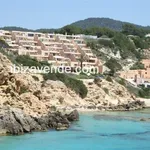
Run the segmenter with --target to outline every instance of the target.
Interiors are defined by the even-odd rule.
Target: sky
[[[59,28],[72,23],[76,21],[81,20],[92,17],[106,17],[118,20],[125,21],[145,26],[150,25],[150,0],[2,0],[0,6],[0,27],[7,26],[15,26],[27,28],[31,29],[48,28]]]

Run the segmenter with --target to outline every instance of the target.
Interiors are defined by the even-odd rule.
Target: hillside
[[[4,30],[13,31],[17,31],[30,32],[34,31],[34,30],[20,27],[12,26],[4,26],[6,27],[1,27],[0,30]]]
[[[135,109],[139,108],[139,104],[135,104],[130,107],[126,108],[126,104],[132,104],[136,102],[136,98],[131,94],[128,91],[125,87],[118,83],[114,80],[110,78],[106,78],[102,79],[99,78],[95,80],[79,80],[75,78],[69,76],[65,74],[50,74],[43,75],[37,74],[26,74],[18,73],[20,74],[15,74],[10,71],[10,66],[12,66],[12,58],[8,57],[9,54],[4,56],[1,50],[0,55],[0,67],[2,71],[0,73],[0,93],[1,102],[0,107],[4,106],[8,106],[14,108],[22,109],[25,114],[34,116],[35,115],[44,115],[48,113],[54,107],[59,110],[71,110],[75,109],[82,110],[94,109],[101,110],[117,110]],[[85,89],[87,89],[84,97],[80,94]],[[67,79],[67,84],[65,82]]]
[[[119,31],[122,30],[122,26],[125,24],[130,23],[128,22],[124,22],[108,18],[89,18],[87,19],[78,21],[71,24],[72,25],[79,27],[84,29],[92,27],[104,27],[115,30]],[[148,27],[145,27],[138,25],[134,25],[141,28],[150,29],[149,25]],[[132,24],[131,22],[130,24]]]
[[[87,18],[89,19],[81,20],[80,20],[69,25],[72,25],[80,28],[85,29],[93,27],[103,27],[118,31],[121,31],[122,30],[122,26],[125,24],[130,24],[134,25],[139,28],[148,29],[146,30],[150,29],[150,26],[146,26],[146,27],[140,25],[132,24],[134,23],[125,22],[121,21],[108,18]],[[7,26],[5,27],[1,27],[0,30],[11,30],[22,31],[31,32],[29,31],[34,32],[39,32],[48,33],[59,32],[59,29],[44,28],[40,29],[34,29],[36,30],[19,27],[13,26]],[[66,26],[62,27],[63,28]]]

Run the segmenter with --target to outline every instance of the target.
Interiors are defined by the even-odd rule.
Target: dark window
[[[33,34],[28,34],[29,37],[33,37],[35,35]]]

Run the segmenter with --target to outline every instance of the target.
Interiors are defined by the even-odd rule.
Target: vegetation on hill
[[[43,29],[45,28],[41,29],[34,30],[35,32],[48,33],[54,33],[58,30],[56,29]]]
[[[150,88],[148,88],[142,87],[140,91],[139,89],[139,96],[143,98],[150,98]]]
[[[122,66],[118,63],[116,59],[110,58],[112,59],[110,59],[105,63],[105,67],[106,65],[110,70],[115,72],[122,69]]]
[[[56,32],[54,31],[58,29],[44,29],[45,28],[41,29],[36,29],[36,30],[19,27],[13,26],[7,26],[5,27],[0,28],[0,30],[14,31],[18,31],[27,32],[35,32],[48,33],[53,33]]]
[[[78,94],[79,94],[81,98],[85,98],[87,94],[88,91],[86,86],[84,85],[82,81],[76,79],[71,77],[66,74],[54,73],[48,73],[50,74],[45,74],[43,75],[45,80],[52,80],[56,81],[57,80],[61,81],[68,87],[74,91]]]
[[[43,66],[50,66],[50,64],[46,61],[38,61],[37,59],[33,58],[28,55],[18,55],[17,53],[9,51],[7,51],[7,47],[8,49],[9,47],[5,41],[1,41],[0,39],[0,53],[1,53],[7,57],[13,64],[27,66],[31,67],[32,66],[41,68]]]
[[[9,48],[9,46],[4,40],[0,38],[0,48]]]
[[[129,69],[134,70],[141,69],[145,69],[144,65],[140,62],[139,61],[137,62]]]
[[[126,23],[128,24],[124,24],[122,28],[122,33],[126,34],[127,35],[133,35],[141,37],[143,37],[148,33],[150,32],[150,28],[149,30],[144,28],[139,28],[136,26],[132,24]]]
[[[78,21],[71,24],[72,25],[79,27],[83,29],[94,27],[105,27],[113,30],[120,31],[121,31],[124,24],[127,24],[127,22],[124,22],[108,18],[89,18],[87,19]],[[150,29],[150,27],[145,27],[138,25],[134,25],[139,28]]]
[[[66,33],[70,35],[75,34],[82,34],[83,32],[84,31],[80,28],[75,26],[70,25],[66,25],[68,26],[65,26],[62,28],[55,31],[57,33],[66,34]]]
[[[141,30],[140,33],[141,31],[140,35],[143,35],[143,30],[150,30],[150,27],[148,26],[146,27],[129,23],[128,22],[124,22],[108,18],[87,18],[89,19],[82,20],[75,22],[70,25],[65,26],[60,29],[46,29],[46,28],[34,30],[30,29],[24,28],[13,26],[8,26],[1,28],[0,29],[4,30],[8,30],[12,31],[12,30],[32,32],[39,32],[48,33],[59,32],[63,33],[65,32],[67,27],[69,27],[73,26],[77,28],[79,29],[77,30],[84,29],[82,30],[86,29],[87,34],[91,33],[92,32],[88,30],[91,30],[93,28],[106,28],[112,30],[119,31],[126,30],[126,28],[130,29],[126,31],[125,34],[128,34],[132,32],[132,33],[136,34],[136,29],[135,31],[132,27],[134,26],[140,30]],[[68,33],[70,32],[69,30]]]
[[[124,25],[122,32],[119,32],[104,28],[100,28],[96,27],[95,28],[87,29],[83,30],[83,33],[88,33],[88,34],[100,36],[101,37],[97,40],[87,40],[87,46],[91,47],[91,48],[96,55],[101,58],[101,54],[103,58],[107,54],[102,54],[102,52],[98,49],[105,48],[110,48],[113,53],[115,54],[119,51],[122,58],[123,59],[131,58],[132,59],[137,59],[139,60],[144,58],[143,53],[143,49],[147,49],[150,48],[150,38],[146,38],[145,35],[150,32],[149,30],[141,29],[143,28],[138,28],[135,26],[127,24],[128,25]],[[91,32],[86,32],[87,30]]]
[[[136,97],[147,98],[149,99],[150,97],[150,88],[145,88],[144,86],[136,87],[133,86],[125,80],[121,78],[116,78],[115,80],[120,84],[126,87],[127,89],[130,93],[135,95]]]
[[[129,37],[132,39],[134,43],[136,48],[139,49],[137,48],[144,49],[148,49],[150,46],[150,39],[148,38],[143,37],[143,38],[137,36],[135,37]]]
[[[38,61],[37,59],[33,58],[29,57],[31,56],[25,55],[18,55],[18,57],[17,55],[15,59],[18,64],[23,64],[21,65],[26,66],[33,67],[31,66],[39,67],[46,66],[50,66],[50,64],[48,62],[44,61]]]
[[[13,64],[17,64],[16,60],[15,59],[16,55],[15,57],[15,54],[6,50],[7,48],[8,50],[9,46],[4,40],[0,39],[0,53],[1,53],[7,57]]]
[[[34,30],[20,27],[12,26],[6,26],[1,28],[0,29],[0,30],[4,30],[13,31],[17,31],[30,32],[34,32]]]

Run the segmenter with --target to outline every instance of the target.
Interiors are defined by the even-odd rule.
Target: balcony
[[[82,47],[82,50],[85,51],[91,51],[91,49],[86,47]]]
[[[80,43],[81,44],[77,43],[78,46],[82,47],[86,47],[86,44]]]
[[[73,43],[64,43],[65,46],[70,46],[74,47]]]
[[[21,44],[26,43],[32,43],[36,44],[38,42],[36,41],[27,39],[25,40],[19,40],[19,43],[23,43]]]
[[[93,53],[86,53],[87,56],[94,56]]]
[[[54,50],[52,49],[48,49],[47,51],[53,54],[54,53],[55,54],[59,54],[59,51]]]
[[[18,44],[10,43],[7,44],[11,47],[18,47]]]
[[[41,42],[46,46],[57,45],[61,46],[59,45],[63,45],[61,43],[57,42],[52,42],[48,41],[50,42]]]

